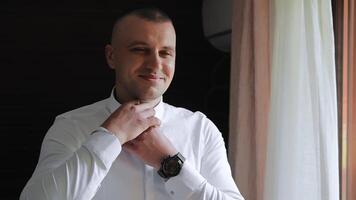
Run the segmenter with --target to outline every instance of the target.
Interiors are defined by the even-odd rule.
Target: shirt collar
[[[108,105],[109,112],[110,114],[114,112],[115,110],[121,106],[121,105],[116,99],[114,95],[114,88],[111,93],[110,98],[109,96],[109,101],[107,107]],[[161,96],[160,102],[154,107],[155,113],[155,117],[162,121],[163,119],[163,111],[164,113],[163,104],[163,99]]]

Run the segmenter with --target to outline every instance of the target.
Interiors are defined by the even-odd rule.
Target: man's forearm
[[[39,163],[33,176],[27,184],[22,193],[20,199],[23,200],[62,199],[79,199],[87,200],[92,198],[95,194],[101,182],[109,171],[112,163],[120,152],[121,150],[121,146],[118,140],[113,136],[106,133],[97,133],[89,137],[88,141],[84,144],[66,160],[58,166],[53,166],[51,160],[62,159],[64,155],[58,155],[54,152],[46,155]],[[50,139],[49,141],[44,143],[44,151],[51,151],[55,145],[61,145]]]

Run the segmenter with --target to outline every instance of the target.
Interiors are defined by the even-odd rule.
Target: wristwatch
[[[170,178],[178,175],[180,172],[183,166],[185,159],[179,152],[177,154],[171,157],[172,156],[169,156],[162,160],[160,169],[158,170],[158,174],[163,178],[168,180]]]

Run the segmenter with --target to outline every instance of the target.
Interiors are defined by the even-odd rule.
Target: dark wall
[[[0,199],[18,199],[20,193],[26,182],[30,177],[36,165],[42,140],[47,130],[53,122],[55,116],[66,111],[98,101],[108,96],[114,83],[113,72],[107,67],[104,56],[104,47],[109,39],[112,25],[116,15],[127,2],[86,0],[88,1],[52,2],[12,1],[0,3],[0,100],[0,107],[1,169],[2,192]],[[188,108],[194,111],[199,110],[207,114],[224,134],[225,140],[228,129],[228,94],[229,72],[229,56],[214,49],[203,37],[201,13],[201,1],[171,1],[152,1],[164,8],[172,17],[175,23],[177,34],[177,57],[175,78],[170,88],[164,96],[165,101],[174,105]]]

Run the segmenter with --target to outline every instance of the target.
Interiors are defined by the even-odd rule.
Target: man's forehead
[[[125,43],[139,43],[137,42],[145,43],[143,42],[150,43],[149,39],[153,36],[160,37],[161,40],[167,42],[167,46],[175,46],[175,31],[173,25],[170,21],[161,22],[157,22],[148,20],[132,15],[125,17],[118,23],[113,31],[113,40],[120,40]]]
[[[116,28],[116,30],[118,30],[122,31],[127,29],[127,27],[139,27],[138,24],[143,24],[150,25],[148,24],[155,25],[161,25],[163,24],[172,26],[173,30],[174,28],[172,22],[168,20],[166,21],[159,21],[149,20],[133,14],[131,14],[122,18],[116,22],[114,26],[114,32]]]

